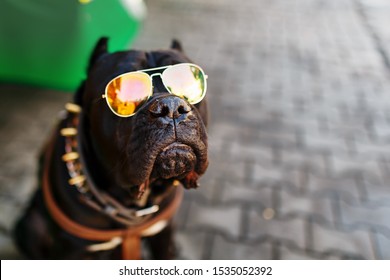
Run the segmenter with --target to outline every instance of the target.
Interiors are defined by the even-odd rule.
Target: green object
[[[109,45],[111,52],[128,48],[135,37],[140,25],[140,20],[131,15],[121,0],[9,0],[0,0],[0,80],[38,85],[57,89],[74,90],[86,75],[86,69],[90,54],[98,39],[103,36],[110,37]]]

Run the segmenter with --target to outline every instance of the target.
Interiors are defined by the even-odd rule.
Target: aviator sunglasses
[[[139,70],[122,74],[114,78],[107,84],[103,98],[105,98],[109,107],[113,113],[120,117],[129,117],[134,115],[153,94],[153,76],[160,76],[164,86],[168,92],[184,99],[191,104],[197,104],[203,99],[206,93],[207,83],[206,85],[207,76],[199,66],[191,63],[182,63],[178,64],[147,69]]]

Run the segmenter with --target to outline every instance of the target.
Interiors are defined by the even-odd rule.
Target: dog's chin
[[[201,156],[205,153],[199,143],[195,143],[194,145],[189,145],[178,142],[174,142],[165,146],[154,149],[155,152],[147,153],[143,153],[142,156],[135,157],[131,160],[126,159],[125,162],[131,163],[131,166],[127,165],[124,171],[117,173],[116,181],[118,185],[124,188],[131,188],[137,185],[148,184],[160,179],[167,180],[175,179],[180,180],[187,178],[189,176],[194,173],[200,175],[204,173],[204,169],[207,168],[207,161]]]
[[[179,143],[173,143],[164,148],[161,153],[157,155],[153,169],[152,173],[152,177],[156,178],[169,179],[181,179],[188,175],[190,172],[194,170],[197,160],[196,155],[191,147],[187,145]]]

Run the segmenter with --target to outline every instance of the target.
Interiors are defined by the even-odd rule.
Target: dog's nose
[[[191,111],[191,108],[187,102],[181,98],[173,95],[169,95],[161,98],[156,98],[153,102],[148,109],[152,116],[158,118],[163,118],[167,117],[171,119],[177,119],[185,115]]]

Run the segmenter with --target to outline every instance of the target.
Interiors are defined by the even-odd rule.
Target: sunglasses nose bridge
[[[153,77],[158,76],[160,76],[161,78],[162,74],[163,73],[154,73],[149,75],[152,80],[153,80]]]
[[[149,74],[150,80],[153,88],[153,92],[160,92],[169,90],[165,87],[165,86],[162,79],[162,73],[152,73],[154,74]],[[154,79],[155,77],[159,77],[159,79]]]

